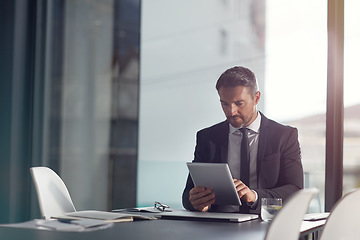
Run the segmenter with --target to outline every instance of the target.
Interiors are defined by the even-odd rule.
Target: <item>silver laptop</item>
[[[254,219],[258,219],[259,216],[255,214],[230,213],[205,212],[198,212],[194,211],[180,210],[181,211],[165,212],[154,216],[158,218],[178,220],[205,220],[211,221],[209,220],[216,221],[240,222],[249,221]]]

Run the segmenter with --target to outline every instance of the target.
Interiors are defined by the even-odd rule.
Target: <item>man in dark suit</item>
[[[265,197],[286,199],[296,191],[303,188],[303,173],[297,129],[292,127],[280,124],[267,118],[257,110],[257,105],[260,99],[260,95],[254,73],[245,67],[234,67],[225,71],[218,80],[216,86],[220,99],[221,105],[227,120],[199,131],[197,135],[197,139],[194,156],[194,162],[228,163],[240,198],[243,203],[242,207],[234,206],[224,206],[216,205],[216,196],[205,186],[199,186],[195,187],[189,174],[183,194],[183,205],[187,210],[230,212],[260,213],[260,199]]]

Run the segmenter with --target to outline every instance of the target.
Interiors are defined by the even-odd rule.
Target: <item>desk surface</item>
[[[29,239],[46,240],[50,239],[54,240],[63,239],[95,240],[122,239],[143,239],[152,240],[173,239],[171,240],[195,239],[202,240],[200,239],[213,240],[217,239],[238,240],[246,239],[259,240],[264,240],[269,223],[258,220],[253,220],[248,222],[238,223],[227,222],[201,221],[169,220],[160,220],[143,220],[131,222],[116,223],[113,227],[107,229],[89,232],[65,232],[8,227],[0,226],[0,239],[9,239],[16,240]]]
[[[268,224],[259,220],[241,223],[197,221],[171,220],[143,220],[131,222],[115,223],[113,227],[107,229],[89,232],[64,232],[43,230],[25,229],[9,227],[0,227],[0,239],[10,239],[14,240],[21,239],[55,240],[60,239],[78,239],[95,240],[120,239],[144,239],[153,240],[170,239],[174,240],[193,239],[222,239],[234,240],[249,239],[264,239]]]

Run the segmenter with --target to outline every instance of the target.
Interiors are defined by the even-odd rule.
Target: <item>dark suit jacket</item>
[[[258,203],[250,209],[250,212],[260,214],[260,200],[265,197],[278,198],[282,198],[283,202],[293,193],[298,190],[303,188],[303,173],[297,129],[289,126],[282,125],[274,121],[268,119],[261,113],[262,114],[259,136],[257,159],[257,174],[258,188],[254,189],[258,194]],[[194,162],[227,162],[229,123],[225,121],[208,128],[201,130],[197,133],[197,139],[194,156]],[[189,210],[195,210],[189,200],[189,192],[194,186],[191,178],[189,174],[182,198],[183,206]],[[216,205],[211,209],[216,212]]]

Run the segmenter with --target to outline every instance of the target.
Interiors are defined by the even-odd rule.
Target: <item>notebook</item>
[[[216,221],[237,222],[243,222],[258,219],[259,216],[255,214],[230,213],[205,212],[198,212],[194,211],[180,210],[181,211],[166,212],[159,214],[155,215],[155,217],[164,219],[183,220],[195,220]]]

